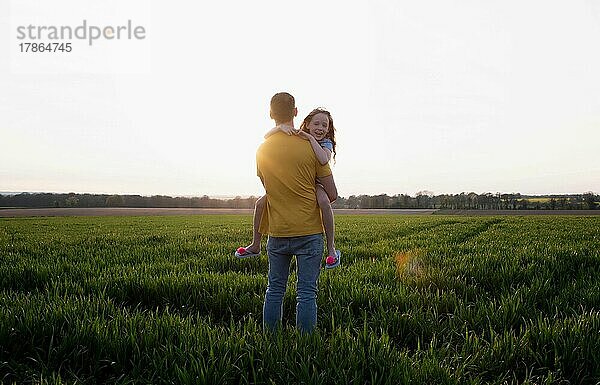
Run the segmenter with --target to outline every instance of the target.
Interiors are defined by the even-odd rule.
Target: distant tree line
[[[600,196],[588,191],[583,194],[539,196],[525,196],[518,193],[505,194],[499,193],[494,194],[490,193],[477,194],[473,192],[468,193],[435,195],[427,190],[417,193],[414,197],[402,194],[391,196],[384,194],[373,196],[367,195],[351,196],[347,198],[339,198],[335,203],[334,207],[338,208],[363,209],[377,208],[394,209],[448,209],[501,210],[556,210],[567,209],[571,210],[584,209],[596,209],[600,207]]]
[[[174,197],[159,195],[150,196],[130,195],[86,194],[80,194],[70,193],[66,194],[44,193],[21,193],[14,195],[0,195],[0,207],[48,208],[59,208],[78,207],[82,208],[99,207],[171,208],[253,208],[257,197],[250,197],[246,198],[236,197],[232,199],[215,199],[205,195],[201,197]]]
[[[525,196],[518,193],[507,194],[495,193],[477,194],[473,192],[468,193],[435,195],[428,191],[422,191],[413,196],[401,194],[390,196],[386,194],[339,197],[332,207],[336,208],[359,209],[466,209],[489,210],[530,210],[534,209],[557,210],[598,209],[600,205],[600,196],[592,192],[569,195]],[[68,207],[125,207],[148,208],[152,207],[167,208],[229,208],[234,209],[253,208],[257,197],[222,199],[211,198],[206,195],[199,197],[174,197],[159,195],[150,196],[132,195],[84,194],[69,193],[65,194],[45,193],[21,193],[13,195],[0,195],[0,207],[46,208],[51,207],[63,208]]]

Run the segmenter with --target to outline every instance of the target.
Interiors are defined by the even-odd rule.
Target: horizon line
[[[166,194],[119,193],[77,192],[71,191],[67,192],[45,191],[0,191],[0,195],[36,194],[72,194],[83,195],[87,194],[92,195],[109,195],[132,196],[140,196],[144,197],[163,196],[174,198],[201,198],[205,196],[211,199],[231,200],[237,197],[241,199],[258,198],[263,194],[253,195],[255,194],[245,195],[238,194],[234,195],[218,194],[213,195],[205,194],[198,195]],[[363,195],[370,196],[375,196],[386,195],[390,197],[400,195],[415,196],[420,192],[430,192],[432,196],[469,194],[474,193],[478,195],[489,194],[518,194],[529,197],[548,197],[557,196],[580,195],[591,192],[596,196],[596,191],[590,190],[582,192],[558,193],[524,193],[516,191],[508,192],[494,192],[488,191],[484,192],[466,191],[462,191],[458,193],[436,193],[429,190],[421,190],[413,194],[405,193],[390,194],[383,192],[374,194],[364,193],[344,195],[338,197],[345,198],[352,196],[359,196]]]

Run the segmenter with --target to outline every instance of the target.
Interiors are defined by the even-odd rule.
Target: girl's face
[[[307,126],[309,132],[315,139],[319,141],[325,138],[329,130],[329,119],[326,113],[319,113],[315,115]]]

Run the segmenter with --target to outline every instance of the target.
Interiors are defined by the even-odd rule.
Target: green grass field
[[[573,217],[341,216],[337,216],[337,245],[343,252],[342,267],[322,272],[320,280],[318,332],[307,337],[294,331],[295,287],[290,284],[285,300],[283,333],[274,336],[262,333],[261,314],[268,265],[266,256],[238,261],[231,252],[251,239],[250,216],[95,217],[0,219],[0,383],[15,383],[259,383],[482,384],[521,383],[594,384],[600,382],[600,217]]]

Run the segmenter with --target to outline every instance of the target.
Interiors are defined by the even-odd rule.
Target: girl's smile
[[[323,113],[319,113],[314,115],[311,121],[308,125],[308,129],[310,134],[317,140],[321,140],[325,138],[329,130],[329,119],[327,115]]]

